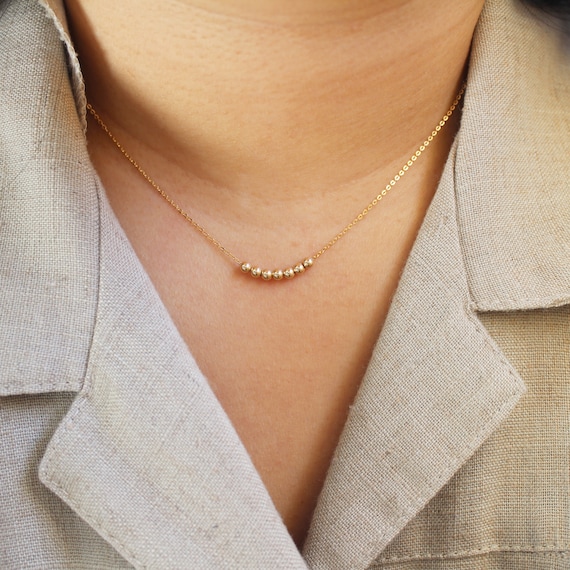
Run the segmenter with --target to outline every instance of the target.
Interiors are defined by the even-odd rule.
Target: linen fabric
[[[570,59],[556,33],[513,0],[488,0],[475,34],[461,124],[438,189],[417,238],[329,470],[303,552],[298,552],[234,429],[181,338],[113,214],[85,148],[85,98],[79,64],[67,34],[63,7],[59,1],[0,0],[0,569],[324,569],[570,569]]]

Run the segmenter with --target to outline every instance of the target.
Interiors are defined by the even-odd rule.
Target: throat
[[[445,1],[427,5],[417,0],[384,3],[356,2],[352,13],[346,1],[333,3],[331,19],[323,18],[324,2],[307,3],[309,12],[290,10],[287,22],[281,23],[220,12],[221,2],[173,2],[164,6],[151,1],[114,3],[67,0],[71,27],[85,75],[89,98],[144,164],[156,163],[157,171],[177,169],[214,188],[227,188],[233,193],[298,194],[305,192],[309,180],[311,188],[337,187],[386,167],[417,145],[448,107],[460,85],[480,2],[468,2],[451,10]],[[448,26],[458,28],[457,33],[448,34]],[[441,25],[425,26],[431,19]]]

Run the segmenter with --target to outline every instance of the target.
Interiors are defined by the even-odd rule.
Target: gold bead
[[[241,267],[241,271],[245,273],[249,273],[250,272],[252,268],[251,264],[246,262],[247,263],[242,263]]]
[[[272,271],[272,276],[274,280],[280,280],[283,278],[284,274],[282,270],[277,270],[279,269]]]
[[[306,268],[308,268],[312,266],[314,262],[312,258],[308,258],[303,261],[303,266]]]
[[[294,267],[294,273],[299,274],[304,272],[305,270],[305,269],[304,265],[300,263]]]
[[[268,270],[262,270],[261,275],[263,279],[267,281],[272,279],[272,271]]]
[[[293,268],[286,268],[288,269],[284,270],[283,274],[286,279],[290,279],[294,277],[295,276],[295,272]]]
[[[260,267],[256,267],[251,269],[250,273],[252,277],[256,278],[260,277],[262,273],[262,269]]]

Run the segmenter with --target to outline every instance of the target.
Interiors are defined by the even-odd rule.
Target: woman
[[[570,287],[568,182],[570,77],[560,38],[520,4],[507,0],[461,2],[282,2],[191,0],[167,4],[71,0],[63,4],[13,0],[1,3],[2,245],[2,503],[2,568],[568,568],[568,360]],[[278,268],[293,270],[292,278],[273,279]],[[172,203],[192,217],[199,229],[172,208]],[[137,173],[117,145],[145,171]],[[268,279],[250,277],[258,265]]]

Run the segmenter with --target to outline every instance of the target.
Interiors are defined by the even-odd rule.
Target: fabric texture
[[[461,126],[436,193],[413,248],[328,473],[302,554],[294,545],[237,434],[184,343],[116,219],[88,156],[85,140],[85,98],[80,68],[67,33],[61,1],[0,0],[0,568],[5,569],[278,569],[291,570],[426,569],[515,570],[570,567],[569,434],[570,400],[570,64],[556,35],[513,0],[487,0],[474,40]]]
[[[84,376],[95,313],[97,294],[97,251],[92,245],[98,243],[97,194],[79,191],[91,183],[94,176],[85,146],[82,130],[78,128],[54,128],[55,117],[70,117],[76,122],[76,110],[73,99],[68,94],[70,87],[59,34],[42,9],[34,3],[3,1],[0,13],[0,133],[0,186],[2,193],[0,202],[1,236],[0,243],[2,302],[2,340],[0,347],[3,380],[0,393],[40,393],[55,390],[77,390]]]
[[[570,563],[570,525],[568,521],[570,510],[570,473],[569,466],[570,434],[570,306],[565,306],[557,309],[506,313],[488,313],[480,315],[481,320],[525,381],[528,392],[506,421],[477,451],[472,458],[383,552],[376,562],[378,568],[432,568],[504,568],[509,569],[568,568]],[[460,560],[475,557],[470,566]]]
[[[133,567],[53,493],[46,492],[44,487],[38,484],[38,465],[55,430],[67,412],[75,397],[75,393],[54,393],[39,395],[13,396],[0,400],[0,519],[0,567],[4,569],[32,569],[43,570],[82,569],[113,570]]]

